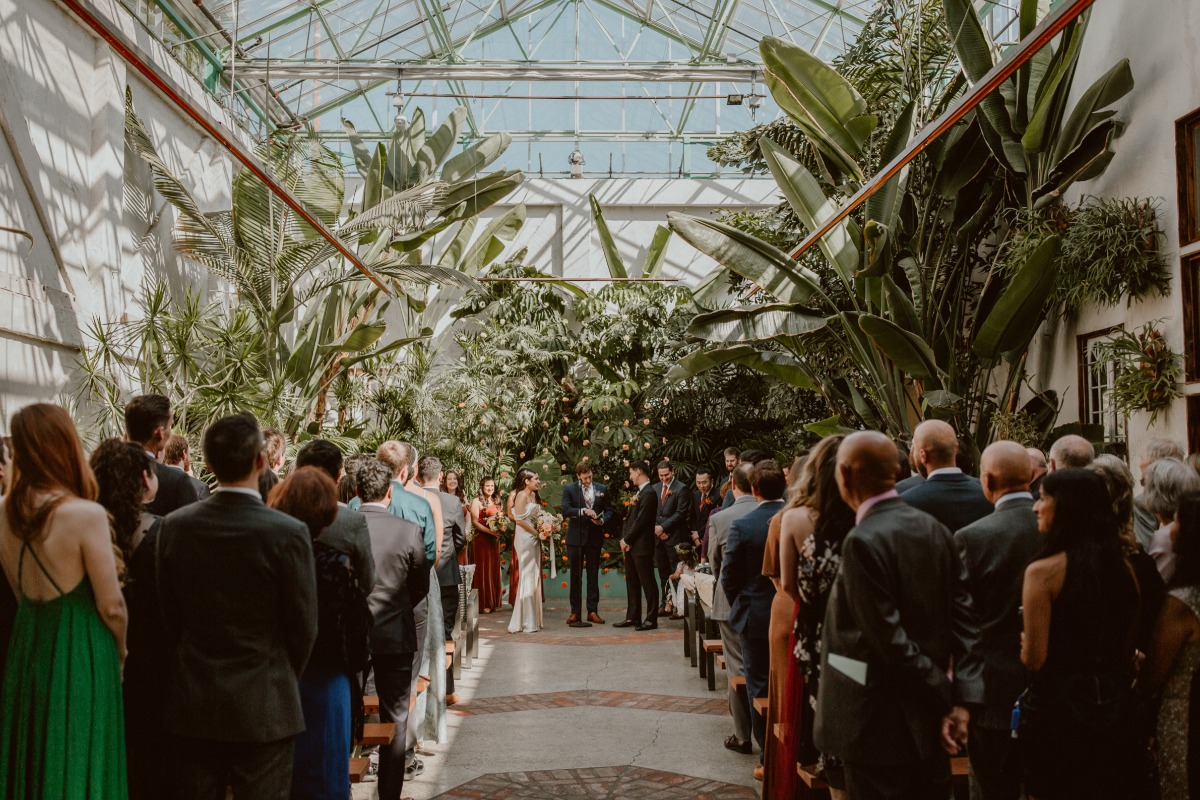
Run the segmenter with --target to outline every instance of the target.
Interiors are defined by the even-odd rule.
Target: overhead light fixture
[[[729,94],[726,101],[728,106],[738,106],[743,105],[744,95],[740,94]]]
[[[575,148],[568,158],[568,162],[570,173],[570,177],[578,179],[583,177],[583,168],[586,163],[585,158],[579,147],[577,142]]]
[[[396,91],[386,93],[391,99],[391,103],[395,111],[394,122],[396,130],[401,133],[406,132],[408,125],[408,121],[403,111],[405,101],[400,82],[398,80]]]
[[[731,65],[738,63],[739,59],[735,56],[731,54],[726,54],[725,58],[727,63]]]

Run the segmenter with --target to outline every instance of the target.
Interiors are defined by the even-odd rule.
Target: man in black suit
[[[1033,464],[1024,447],[1012,441],[998,441],[986,448],[981,459],[981,483],[988,500],[995,505],[994,513],[955,532],[954,539],[967,574],[968,586],[980,623],[980,648],[984,664],[984,704],[969,722],[971,794],[980,800],[1017,800],[1021,797],[1020,772],[1010,728],[1012,709],[1028,678],[1020,659],[1020,641],[1023,627],[1020,612],[1025,567],[1035,558],[1042,545],[1029,489]]]
[[[445,641],[451,642],[460,607],[460,594],[461,572],[457,556],[466,546],[466,522],[461,501],[454,495],[440,490],[443,473],[441,460],[433,456],[423,456],[418,463],[418,477],[423,489],[436,496],[441,505],[443,528],[442,542],[435,570],[440,588]],[[452,668],[448,667],[446,671],[446,698],[448,706],[457,703]]]
[[[665,460],[658,463],[657,472],[660,482],[654,485],[658,505],[654,534],[656,538],[655,549],[655,559],[660,581],[660,590],[664,605],[670,594],[670,577],[674,572],[678,557],[676,545],[690,542],[691,494],[685,485],[675,477],[673,466]],[[659,613],[665,613],[665,609],[659,609]]]
[[[566,542],[570,573],[570,591],[571,613],[566,623],[573,627],[589,627],[593,624],[606,624],[598,613],[599,593],[599,572],[605,528],[613,514],[606,487],[593,481],[593,470],[586,460],[576,466],[577,481],[564,487],[562,499],[563,515],[567,522]],[[587,576],[587,621],[581,620],[582,600],[582,576],[585,569]]]
[[[394,722],[399,732],[407,730],[414,662],[423,642],[418,637],[413,609],[426,599],[430,582],[430,569],[426,557],[421,527],[417,523],[397,517],[388,511],[392,490],[390,467],[372,459],[360,469],[356,483],[375,561],[376,580],[367,601],[375,621],[370,636],[371,657],[382,722]],[[378,793],[380,800],[401,800],[405,775],[406,737],[398,733],[380,753]]]
[[[722,588],[730,604],[729,624],[740,636],[752,731],[761,750],[765,750],[766,737],[765,718],[753,705],[754,698],[767,696],[769,673],[769,629],[772,603],[776,592],[772,580],[761,573],[771,519],[784,508],[782,499],[787,484],[781,468],[774,460],[766,459],[755,465],[750,476],[752,493],[758,504],[756,508],[733,522],[730,527],[720,574]]]
[[[191,484],[195,489],[200,500],[210,497],[211,491],[207,484],[195,477],[190,460],[190,446],[187,438],[179,434],[172,433],[164,444],[161,463],[166,466],[173,467],[183,471],[189,478]]]
[[[992,505],[984,495],[979,480],[964,473],[956,463],[959,446],[954,429],[946,422],[939,420],[928,420],[919,424],[914,433],[914,451],[917,462],[926,478],[925,482],[902,493],[906,503],[933,516],[953,532],[991,513]]]
[[[695,488],[692,493],[691,537],[693,544],[697,547],[700,560],[707,560],[707,544],[706,537],[708,520],[712,513],[721,508],[721,499],[715,485],[714,477],[710,469],[702,467],[696,471]]]
[[[155,462],[155,471],[159,485],[155,498],[146,508],[149,513],[162,516],[201,499],[199,492],[188,476],[181,470],[167,468],[158,461],[166,441],[170,438],[173,415],[169,399],[161,395],[150,394],[133,397],[126,406],[124,413],[127,441],[141,446]]]
[[[341,502],[334,522],[320,533],[318,540],[349,557],[355,572],[357,583],[364,596],[368,595],[375,585],[375,567],[367,521],[362,514]],[[312,439],[302,446],[295,459],[295,469],[311,466],[321,469],[337,483],[342,476],[344,459],[339,447],[326,439]]]
[[[264,505],[256,487],[265,463],[261,430],[252,414],[236,414],[211,424],[204,437],[204,456],[219,485],[212,497],[169,514],[162,524],[159,585],[165,629],[177,637],[165,701],[166,730],[177,739],[177,797],[183,800],[225,800],[227,786],[232,786],[234,800],[286,800],[290,791],[294,736],[305,728],[297,686],[317,634],[317,596],[311,540],[306,524]]]
[[[844,760],[847,792],[856,800],[949,800],[951,787],[949,754],[958,754],[969,723],[968,707],[983,701],[982,666],[978,648],[978,629],[963,569],[949,530],[937,520],[902,501],[894,489],[897,456],[894,443],[882,433],[862,432],[847,436],[837,451],[837,480],[842,497],[858,516],[843,545],[841,565],[830,595],[822,636],[821,676],[813,740],[820,751]]]
[[[637,494],[631,499],[624,524],[620,546],[625,555],[627,588],[627,611],[625,621],[614,623],[614,627],[634,627],[638,631],[657,629],[658,603],[658,587],[654,573],[655,521],[657,517],[657,496],[650,482],[650,465],[644,461],[632,462],[629,469],[630,483],[637,487]],[[644,594],[648,615],[643,623],[642,615],[642,595]]]

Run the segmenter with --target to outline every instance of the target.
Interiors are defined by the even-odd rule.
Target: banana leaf
[[[797,304],[774,303],[755,306],[735,307],[697,315],[688,326],[687,332],[691,336],[709,341],[730,343],[773,339],[784,336],[794,336],[810,332],[824,327],[826,323],[824,315]]]

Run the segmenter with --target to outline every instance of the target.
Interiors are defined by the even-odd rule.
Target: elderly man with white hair
[[[1140,499],[1146,509],[1155,515],[1159,526],[1152,534],[1150,547],[1146,549],[1154,559],[1164,582],[1170,584],[1175,572],[1175,555],[1173,550],[1171,533],[1174,526],[1176,514],[1181,498],[1189,492],[1200,491],[1200,478],[1193,469],[1181,461],[1173,458],[1164,458],[1151,463],[1146,470],[1143,480],[1145,491]]]
[[[1151,465],[1164,459],[1173,459],[1182,462],[1185,456],[1183,448],[1173,440],[1162,438],[1151,438],[1143,447],[1138,461],[1141,484],[1146,488],[1147,472]],[[1156,513],[1146,506],[1146,491],[1134,501],[1134,534],[1139,544],[1148,551],[1151,549],[1151,541],[1154,533],[1160,526]]]

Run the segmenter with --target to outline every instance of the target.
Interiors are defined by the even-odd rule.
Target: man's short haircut
[[[1141,460],[1148,464],[1166,458],[1172,458],[1183,461],[1185,457],[1184,449],[1176,442],[1169,439],[1156,437],[1149,440],[1143,448]]]
[[[343,468],[344,460],[342,452],[338,446],[329,440],[317,438],[309,441],[302,446],[296,456],[294,465],[297,469],[309,466],[318,467],[336,481],[339,479]]]
[[[356,492],[363,503],[380,503],[386,498],[392,479],[392,472],[390,467],[382,461],[373,459],[361,464],[356,470]]]
[[[713,476],[713,473],[711,469],[707,467],[701,467],[696,470],[695,475],[696,480],[702,475],[706,475],[710,477],[710,480]]]
[[[754,465],[771,457],[768,453],[759,449],[748,449],[741,452],[739,456],[739,463],[748,464]]]
[[[424,484],[430,483],[436,481],[442,471],[442,463],[437,457],[428,455],[421,458],[418,463],[418,476],[420,481]]]
[[[738,465],[732,474],[732,482],[735,489],[744,494],[750,494],[752,490],[751,476],[753,469],[753,465],[747,463],[743,463]]]
[[[641,472],[645,477],[650,478],[651,474],[649,463],[643,460],[639,460],[630,462],[630,469]]]
[[[1189,492],[1200,491],[1200,478],[1194,470],[1178,459],[1170,458],[1162,458],[1152,463],[1147,469],[1143,482],[1145,490],[1141,497],[1141,502],[1147,510],[1161,517],[1171,518],[1176,514],[1180,498]]]
[[[579,462],[575,467],[574,474],[579,477],[593,472],[593,468],[588,461],[584,460]]]
[[[667,470],[674,471],[674,466],[670,462],[666,460],[661,460],[657,465],[656,470]]]
[[[768,501],[778,500],[783,497],[787,487],[787,481],[779,464],[772,459],[764,459],[753,466],[750,480],[753,488],[761,499]]]
[[[134,397],[126,405],[124,413],[127,439],[137,443],[145,443],[152,439],[157,428],[169,424],[172,414],[170,401],[167,397],[157,394],[147,394]]]
[[[1094,446],[1088,441],[1080,436],[1068,434],[1054,442],[1050,451],[1050,459],[1054,462],[1056,469],[1077,468],[1088,468],[1095,457]]]
[[[283,457],[286,450],[286,438],[282,432],[273,428],[268,428],[263,430],[264,444],[264,448],[267,458],[268,468],[274,469],[275,465],[278,464]]]
[[[741,453],[740,449],[732,446],[728,447],[724,450],[724,457],[730,457],[739,458]]]
[[[189,452],[189,444],[187,438],[179,434],[172,434],[168,439],[164,445],[164,451],[163,460],[166,465],[177,466],[181,465],[184,459]]]
[[[226,483],[242,481],[250,477],[254,470],[256,460],[264,448],[263,436],[255,417],[249,413],[239,413],[222,418],[210,425],[204,435],[203,450],[207,466],[214,474],[219,482]]]
[[[389,440],[381,444],[375,457],[391,469],[393,478],[398,478],[402,470],[411,467],[411,446],[405,443],[393,440]]]

